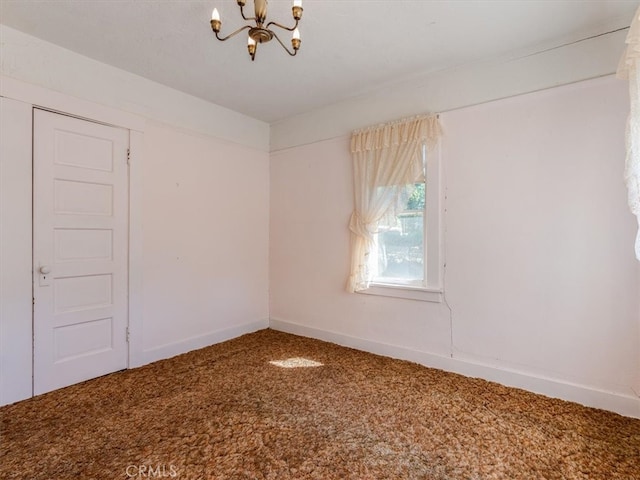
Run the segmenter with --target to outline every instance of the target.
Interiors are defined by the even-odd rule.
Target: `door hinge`
[[[130,150],[128,147],[127,152],[127,165],[130,165]]]
[[[127,344],[130,340],[130,331],[128,326],[126,329],[126,338]]]

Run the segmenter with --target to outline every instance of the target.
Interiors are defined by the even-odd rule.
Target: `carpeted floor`
[[[95,479],[160,478],[195,479],[465,479],[640,479],[640,421],[494,384],[270,330],[266,330],[140,368],[114,374],[0,408],[0,479]],[[295,359],[277,366],[269,362]]]

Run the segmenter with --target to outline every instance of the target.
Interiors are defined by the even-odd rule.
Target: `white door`
[[[127,153],[129,145],[129,131],[41,110],[34,110],[33,230],[34,328],[34,395],[39,394],[126,368],[128,363],[127,333],[128,319],[128,176]]]

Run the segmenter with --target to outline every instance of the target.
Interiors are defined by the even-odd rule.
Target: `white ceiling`
[[[0,21],[9,26],[87,56],[264,121],[272,122],[391,85],[396,81],[478,61],[552,48],[628,26],[640,1],[633,0],[303,0],[304,14],[300,26],[302,45],[297,58],[288,56],[275,41],[259,46],[255,62],[251,62],[246,49],[246,36],[242,34],[223,43],[213,37],[209,23],[212,7],[217,6],[223,22],[222,35],[243,25],[235,0],[0,0]],[[291,25],[291,0],[269,0],[269,19]],[[289,45],[288,31],[280,37]],[[247,1],[248,13],[253,2]]]

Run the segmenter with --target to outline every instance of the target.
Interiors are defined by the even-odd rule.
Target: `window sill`
[[[355,292],[361,294],[374,295],[398,298],[420,301],[440,303],[442,302],[443,293],[442,290],[415,287],[398,285],[378,284],[371,284],[370,288]]]

